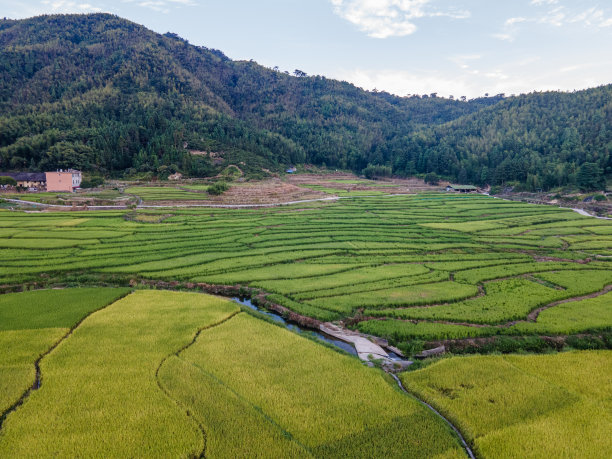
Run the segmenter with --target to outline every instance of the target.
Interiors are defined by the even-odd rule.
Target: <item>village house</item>
[[[46,180],[45,173],[29,172],[0,172],[0,176],[11,177],[17,182],[17,186],[28,189],[37,190],[44,190],[46,185]]]
[[[46,180],[46,187],[47,191],[60,191],[71,192],[80,186],[82,179],[82,175],[80,171],[71,169],[66,170],[59,170],[55,172],[45,172]]]
[[[66,170],[59,170],[55,172],[0,172],[0,176],[11,177],[17,182],[15,186],[35,191],[44,191],[72,192],[77,188],[79,188],[82,180],[82,172],[77,170],[70,169]]]

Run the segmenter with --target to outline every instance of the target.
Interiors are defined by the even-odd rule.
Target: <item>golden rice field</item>
[[[134,457],[138,456],[175,457],[342,457],[361,455],[373,457],[462,457],[462,450],[448,427],[416,401],[398,390],[382,373],[363,366],[356,360],[279,327],[241,313],[236,303],[202,294],[161,291],[137,291],[88,317],[41,362],[42,386],[27,397],[22,405],[8,415],[0,432],[0,457]]]
[[[468,356],[442,360],[424,369],[402,374],[401,379],[407,388],[430,402],[456,423],[472,442],[478,455],[489,458],[571,458],[605,458],[612,448],[612,351],[576,351],[550,355]]]

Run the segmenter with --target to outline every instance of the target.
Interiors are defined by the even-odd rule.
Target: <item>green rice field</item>
[[[612,314],[601,314],[580,324],[558,314],[573,317],[581,302],[566,302],[551,320],[552,309],[534,320],[529,318],[529,312],[557,302],[589,295],[600,295],[612,281],[612,222],[585,217],[570,210],[512,202],[481,196],[430,194],[404,196],[356,197],[329,203],[313,203],[264,209],[172,208],[125,211],[24,213],[1,211],[0,247],[4,254],[0,276],[1,284],[43,283],[50,279],[98,278],[137,279],[248,286],[266,292],[272,301],[307,316],[323,320],[351,319],[361,331],[399,341],[415,339],[431,340],[504,334],[545,333],[563,334],[610,329]],[[151,193],[190,192],[157,187],[137,188]]]

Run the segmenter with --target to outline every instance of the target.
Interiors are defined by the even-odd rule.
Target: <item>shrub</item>
[[[439,177],[435,172],[431,172],[427,174],[426,173],[424,180],[427,184],[434,185],[438,185],[439,181]]]
[[[14,178],[7,176],[0,176],[0,185],[3,185],[16,186],[17,184],[16,180]]]
[[[104,178],[102,177],[91,177],[87,179],[84,179],[81,183],[80,187],[83,188],[95,188],[101,186],[104,182]]]
[[[380,165],[368,164],[368,166],[362,170],[362,173],[366,178],[371,179],[379,177],[388,177],[392,175],[392,171],[391,167],[387,166]]]
[[[569,346],[575,349],[584,350],[604,349],[607,347],[605,342],[601,339],[597,337],[593,336],[571,336],[567,338],[566,343]]]
[[[209,194],[214,195],[220,195],[222,194],[229,189],[229,185],[227,183],[223,182],[217,182],[210,186],[209,186],[207,190]]]

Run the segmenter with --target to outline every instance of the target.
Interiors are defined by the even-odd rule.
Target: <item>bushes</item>
[[[379,165],[368,164],[368,166],[362,170],[362,173],[366,178],[371,179],[381,177],[389,177],[392,175],[392,171],[391,167],[387,166]]]
[[[230,188],[228,184],[225,182],[217,182],[212,185],[208,187],[207,191],[209,194],[217,196],[222,194]]]
[[[83,179],[80,186],[82,188],[88,189],[89,188],[95,188],[101,186],[104,182],[104,178],[102,177],[97,176],[93,176],[87,179]]]
[[[8,176],[0,176],[0,186],[10,186],[14,187],[17,185],[17,181],[13,178]]]

